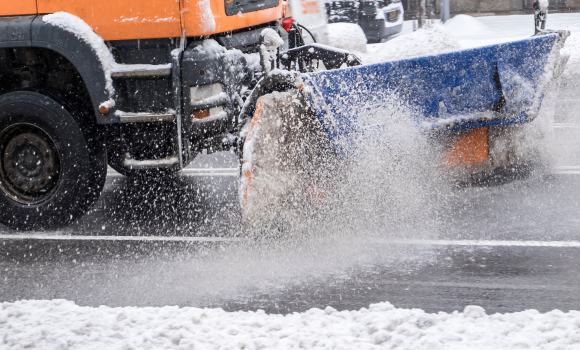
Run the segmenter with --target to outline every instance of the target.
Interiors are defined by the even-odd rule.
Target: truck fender
[[[96,118],[98,123],[110,123],[115,121],[114,106],[108,115],[104,115],[99,112],[99,106],[111,98],[106,88],[106,78],[104,69],[96,53],[90,45],[70,32],[58,27],[44,22],[41,15],[37,16],[17,16],[0,18],[0,48],[27,47],[45,48],[57,52],[72,63],[78,71],[89,93]]]

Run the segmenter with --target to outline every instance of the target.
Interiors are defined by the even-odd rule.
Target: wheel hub
[[[46,132],[36,126],[24,124],[18,124],[5,129],[0,135],[0,140],[4,141],[0,146],[2,153],[0,168],[0,188],[9,194],[13,199],[26,204],[33,204],[44,200],[51,195],[59,180],[60,159],[54,143]]]

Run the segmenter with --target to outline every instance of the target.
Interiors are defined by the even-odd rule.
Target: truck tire
[[[16,230],[54,229],[65,225],[85,214],[99,197],[106,179],[106,150],[102,134],[90,115],[83,115],[83,111],[58,102],[45,94],[26,91],[17,91],[0,96],[0,223]]]

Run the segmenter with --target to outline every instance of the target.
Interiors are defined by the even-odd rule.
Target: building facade
[[[474,16],[500,15],[521,14],[525,14],[532,13],[532,4],[534,0],[450,0],[450,11],[452,16],[458,14],[466,14]],[[580,12],[580,0],[550,0],[550,12]],[[418,0],[402,0],[405,10],[405,20],[416,19]],[[435,18],[439,18],[440,9],[442,0],[426,0],[427,12],[428,17]]]

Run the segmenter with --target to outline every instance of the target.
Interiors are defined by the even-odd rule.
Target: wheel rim
[[[44,201],[49,198],[57,187],[61,177],[61,166],[60,155],[54,142],[46,132],[37,126],[23,123],[10,125],[0,133],[0,189],[11,198],[23,204],[36,204]]]

